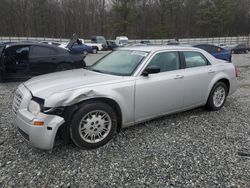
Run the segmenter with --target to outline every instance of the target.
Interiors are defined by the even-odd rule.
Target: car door
[[[187,108],[201,105],[205,103],[206,102],[206,98],[208,88],[211,81],[215,73],[215,71],[213,67],[207,59],[202,53],[193,51],[185,51],[181,53],[185,64],[184,77],[183,82],[184,82],[183,86],[184,92],[184,108]]]
[[[84,48],[82,44],[79,44],[76,42],[72,45],[71,50],[72,51],[76,53],[81,53],[85,50],[82,48]]]
[[[135,121],[138,122],[168,113],[176,111],[182,107],[183,103],[183,91],[182,86],[183,84],[182,75],[184,71],[181,67],[181,63],[178,52],[161,52],[154,55],[149,62],[148,67],[152,66],[156,66],[160,67],[160,73],[155,74],[151,74],[147,76],[139,76],[136,81],[135,90]]]
[[[58,61],[57,51],[53,48],[44,46],[33,45],[32,48],[30,58],[30,68],[32,75],[38,75],[52,72],[54,71],[56,66],[56,62]]]
[[[3,56],[3,59],[6,70],[6,73],[13,73],[18,74],[27,75],[29,71],[29,59],[30,47],[27,45],[18,45],[14,46],[11,46],[6,48]]]

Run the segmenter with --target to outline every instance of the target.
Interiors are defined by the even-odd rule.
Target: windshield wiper
[[[91,70],[90,67],[91,66],[86,66],[84,67],[83,68],[83,69],[90,70]]]
[[[100,70],[90,69],[87,70],[89,70],[100,73],[106,73]]]

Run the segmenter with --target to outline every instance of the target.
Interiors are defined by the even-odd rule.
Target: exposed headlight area
[[[35,115],[35,116],[39,115],[40,111],[41,112],[45,114],[52,115],[57,115],[61,116],[64,111],[64,108],[62,107],[56,107],[50,108],[52,107],[44,107],[44,99],[42,99],[37,97],[33,97],[29,103],[28,107],[28,111]]]
[[[44,100],[36,97],[32,97],[31,101],[29,103],[28,107],[28,111],[37,116],[40,112],[43,112],[44,104]]]
[[[41,111],[41,107],[40,104],[32,99],[29,104],[28,107],[28,111],[37,116]]]

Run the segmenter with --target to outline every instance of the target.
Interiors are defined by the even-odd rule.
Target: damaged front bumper
[[[41,113],[37,116],[34,116],[33,114],[28,111],[24,109],[25,110],[19,110],[16,117],[14,121],[14,125],[18,128],[19,133],[34,147],[45,150],[50,150],[53,148],[55,137],[59,127],[65,122],[63,118],[55,115],[49,115]],[[43,126],[38,126],[34,123],[38,121],[40,122],[44,122]]]

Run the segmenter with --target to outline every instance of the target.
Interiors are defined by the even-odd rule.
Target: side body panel
[[[177,70],[175,71],[165,72],[153,75],[149,75],[147,78],[142,76],[138,78],[136,82],[135,101],[135,122],[139,122],[145,119],[153,117],[158,116],[174,111],[178,111],[178,109],[182,108],[183,102],[183,79],[176,79],[176,75],[182,75],[184,70]]]
[[[205,103],[203,102],[206,101],[207,89],[214,76],[214,69],[212,65],[208,65],[208,66],[201,67],[189,68],[185,69],[184,74],[184,78],[183,82],[184,82],[183,86],[184,100],[184,105],[183,103],[184,108],[188,108],[194,106],[198,106]]]

